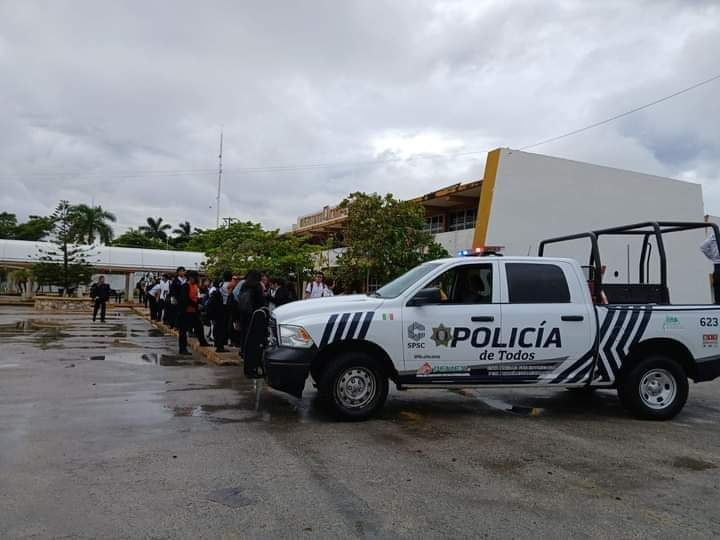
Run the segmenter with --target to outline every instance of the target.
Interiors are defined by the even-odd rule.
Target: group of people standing
[[[217,352],[226,352],[225,346],[229,343],[239,348],[241,354],[252,315],[258,309],[265,307],[272,309],[296,300],[297,296],[291,284],[282,278],[269,278],[267,274],[251,269],[244,277],[228,272],[223,273],[222,278],[214,282],[209,290],[206,313],[212,327],[212,338]]]
[[[253,313],[260,308],[266,307],[270,310],[298,299],[292,283],[282,278],[271,278],[265,273],[255,270],[248,271],[245,277],[225,271],[221,278],[211,282],[208,278],[201,278],[198,272],[179,267],[173,277],[167,274],[159,276],[144,276],[136,285],[139,299],[148,309],[152,320],[161,321],[178,331],[179,354],[191,354],[188,350],[188,334],[195,335],[201,347],[209,347],[211,340],[217,352],[226,352],[226,346],[230,344],[242,350]],[[326,283],[322,272],[317,272],[313,280],[305,287],[303,299],[333,296],[333,286]],[[105,318],[105,305],[111,293],[109,286],[104,282],[104,276],[100,276],[97,284],[93,286],[92,295],[95,300],[94,321],[99,311],[103,322]]]
[[[190,354],[187,347],[188,334],[194,335],[202,347],[210,346],[211,340],[217,352],[227,352],[226,346],[230,344],[242,350],[252,315],[258,309],[266,307],[270,310],[298,299],[292,284],[282,278],[271,278],[266,274],[256,270],[249,271],[244,277],[225,271],[221,278],[211,282],[208,278],[200,278],[199,273],[179,267],[174,277],[163,275],[157,278],[144,278],[136,287],[145,294],[140,297],[149,309],[152,320],[162,321],[169,326],[178,329],[179,354]],[[331,296],[331,292],[328,286],[318,279],[307,288],[305,297]]]
[[[203,298],[202,285],[198,271],[188,271],[183,267],[178,267],[175,275],[172,279],[167,274],[154,278],[143,278],[136,286],[139,292],[140,300],[149,309],[151,320],[162,321],[170,327],[178,330],[178,336],[179,354],[186,355],[192,354],[188,351],[187,341],[189,332],[195,335],[199,341],[201,346],[209,346],[204,331],[201,316]]]

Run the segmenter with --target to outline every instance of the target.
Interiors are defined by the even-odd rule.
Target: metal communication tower
[[[220,146],[218,158],[219,158],[218,181],[217,189],[216,206],[216,228],[220,228],[220,202],[221,194],[222,172],[222,162],[223,140],[223,131],[221,128],[220,141]]]

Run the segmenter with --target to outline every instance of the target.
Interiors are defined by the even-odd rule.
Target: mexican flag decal
[[[393,313],[383,313],[382,315],[382,319],[385,320],[395,320],[394,315]]]

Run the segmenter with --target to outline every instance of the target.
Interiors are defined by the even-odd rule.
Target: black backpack
[[[216,319],[221,313],[223,309],[223,305],[222,296],[221,292],[216,288],[210,295],[206,307],[206,311],[208,318],[212,319]]]
[[[253,315],[254,308],[252,298],[252,294],[253,292],[249,287],[241,292],[238,298],[237,303],[236,309],[238,314],[243,318],[248,319]]]

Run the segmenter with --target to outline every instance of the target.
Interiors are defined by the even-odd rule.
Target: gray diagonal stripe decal
[[[362,316],[362,312],[355,312],[350,323],[346,339],[353,339],[358,326],[360,322]]]
[[[343,313],[338,324],[334,337],[332,341],[334,342],[342,339],[345,328],[348,320],[350,316],[350,313]]]
[[[629,322],[624,332],[615,349],[620,365],[622,363],[627,354],[627,349],[626,345],[632,333],[636,326],[641,310],[638,308],[633,308]]]
[[[606,360],[604,357],[602,347],[609,328],[615,316],[615,311],[611,310],[608,310],[599,332],[598,341],[598,358],[597,363],[600,373],[600,381],[611,381],[611,372]]]
[[[612,370],[613,379],[619,370],[619,360],[616,359],[613,353],[613,347],[628,315],[628,311],[623,309],[620,313],[607,341],[603,350],[608,361],[608,363]]]
[[[322,348],[328,344],[335,322],[339,314],[332,314],[329,319],[324,329],[323,335],[320,343],[319,348]]]
[[[358,338],[361,340],[365,338],[374,315],[374,312],[367,312],[366,314],[359,333]]]
[[[652,307],[648,306],[643,308],[644,312],[642,319],[637,332],[634,337],[629,347],[631,347],[639,342],[642,338],[651,318],[652,312]]]

